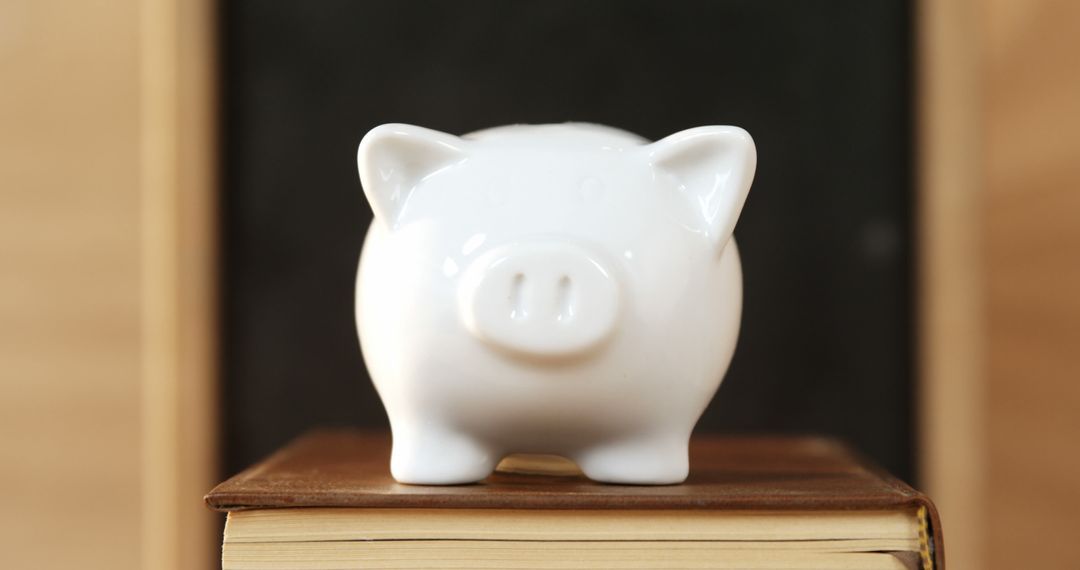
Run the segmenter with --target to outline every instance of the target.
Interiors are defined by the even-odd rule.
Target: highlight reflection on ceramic
[[[737,338],[742,299],[741,268],[732,233],[753,178],[757,155],[750,135],[737,127],[713,126],[689,129],[652,143],[624,131],[593,124],[520,125],[495,128],[459,137],[410,125],[392,124],[374,128],[362,140],[357,159],[363,188],[375,215],[361,255],[356,296],[357,321],[364,357],[389,416],[394,438],[391,472],[400,483],[457,484],[485,479],[504,455],[517,452],[561,454],[577,462],[586,476],[598,481],[645,484],[676,484],[687,477],[687,444],[691,431],[726,373]]]

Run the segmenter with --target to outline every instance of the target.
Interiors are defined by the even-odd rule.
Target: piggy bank
[[[732,357],[739,329],[742,297],[741,266],[732,232],[751,186],[757,155],[749,133],[734,126],[705,126],[682,131],[652,143],[628,132],[595,124],[568,124],[499,126],[460,137],[406,124],[386,124],[369,131],[358,148],[358,166],[363,189],[374,213],[360,259],[356,292],[356,316],[363,357],[390,419],[393,441],[390,471],[398,482],[410,484],[458,484],[482,480],[510,453],[558,454],[575,461],[588,479],[625,484],[675,484],[688,477],[688,441],[694,426],[716,391]]]

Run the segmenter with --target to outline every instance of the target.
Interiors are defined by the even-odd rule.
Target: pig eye
[[[603,201],[607,191],[606,184],[600,179],[592,177],[588,177],[581,181],[579,189],[579,193],[582,200],[586,203],[598,203]]]

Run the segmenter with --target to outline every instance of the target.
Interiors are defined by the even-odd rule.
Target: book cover
[[[690,444],[690,476],[684,484],[665,486],[600,485],[572,472],[545,474],[500,471],[478,484],[442,487],[401,485],[392,479],[389,472],[390,435],[347,430],[322,430],[305,435],[262,462],[216,486],[205,498],[212,509],[230,512],[271,509],[458,509],[464,512],[479,509],[516,510],[661,512],[706,513],[770,512],[831,513],[860,511],[916,513],[923,567],[944,568],[944,558],[940,519],[930,498],[875,467],[835,440],[813,437],[697,436]]]

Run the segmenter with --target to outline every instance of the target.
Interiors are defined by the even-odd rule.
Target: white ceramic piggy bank
[[[652,143],[630,133],[589,123],[499,127],[459,137],[410,125],[388,124],[372,129],[359,145],[358,162],[362,185],[375,215],[361,255],[356,296],[357,322],[365,361],[390,418],[393,437],[391,472],[400,483],[455,484],[482,480],[509,453],[548,453],[569,457],[594,481],[637,484],[671,484],[683,481],[688,475],[688,442],[692,429],[721,382],[736,344],[742,303],[741,266],[732,233],[755,172],[756,152],[751,136],[737,127],[711,126],[689,129]]]

